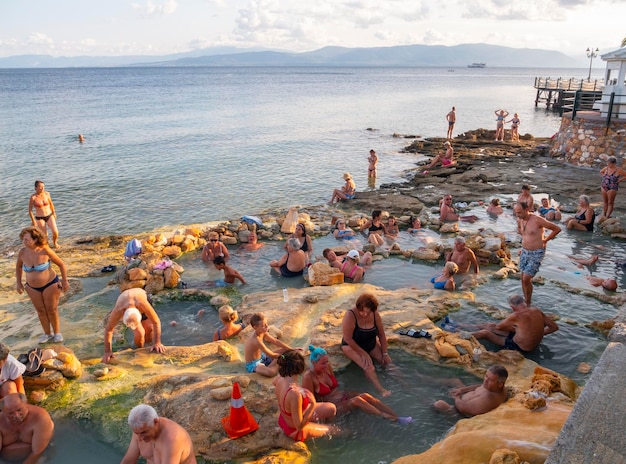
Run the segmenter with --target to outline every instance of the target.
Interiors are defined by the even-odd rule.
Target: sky
[[[556,50],[576,58],[585,58],[586,48],[599,48],[601,54],[618,49],[626,33],[626,0],[289,0],[0,0],[0,57],[30,54],[69,56],[165,55],[209,47],[230,46],[241,48],[259,48],[299,52],[315,50],[325,46],[364,47],[382,47],[417,44],[449,46],[466,43],[483,43],[513,47]]]

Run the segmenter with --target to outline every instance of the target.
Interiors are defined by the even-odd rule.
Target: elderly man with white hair
[[[164,417],[159,417],[155,409],[145,404],[140,404],[132,409],[129,414],[128,421],[133,433],[129,447],[120,464],[137,464],[140,458],[144,458],[148,464],[166,463],[175,464],[196,464],[192,441],[187,431],[177,423]]]
[[[134,333],[134,343],[137,348],[143,348],[145,343],[154,342],[151,350],[160,353],[165,353],[165,348],[161,343],[161,324],[158,316],[149,301],[147,293],[143,289],[137,288],[131,288],[121,293],[116,302],[115,306],[109,315],[104,334],[104,354],[102,361],[106,363],[113,357],[112,346],[112,338],[114,329],[120,320]]]

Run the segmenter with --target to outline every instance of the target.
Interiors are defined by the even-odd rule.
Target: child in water
[[[276,360],[280,354],[287,350],[291,349],[291,347],[279,340],[271,336],[268,332],[269,326],[265,317],[262,313],[254,313],[250,320],[250,324],[255,331],[247,338],[244,348],[244,353],[247,373],[251,373],[255,372],[267,377],[275,377],[278,372],[278,366]],[[266,345],[266,341],[280,347],[276,351],[272,351]]]
[[[225,263],[225,258],[222,256],[217,256],[213,261],[214,265],[217,270],[224,270],[224,277],[221,281],[216,281],[216,286],[224,286],[234,284],[236,279],[240,280],[243,285],[245,285],[246,281],[240,273],[230,266]]]

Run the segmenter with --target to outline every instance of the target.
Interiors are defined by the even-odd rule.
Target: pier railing
[[[551,90],[574,91],[582,90],[583,91],[601,91],[605,88],[604,80],[593,80],[570,78],[569,79],[561,78],[553,79],[549,77],[546,78],[536,77],[534,87],[539,90]]]
[[[608,106],[606,114],[606,126],[607,132],[613,118],[622,120],[626,119],[626,94],[617,94],[613,91],[609,96]],[[594,103],[598,100],[597,96],[597,92],[580,91],[576,91],[571,107],[563,105],[563,112],[572,111],[572,119],[574,119],[578,111],[593,109]],[[597,114],[602,114],[599,110]]]

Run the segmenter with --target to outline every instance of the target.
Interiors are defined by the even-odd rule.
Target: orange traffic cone
[[[247,409],[244,404],[241,394],[239,384],[234,381],[232,395],[230,412],[229,416],[222,418],[222,424],[229,437],[235,439],[257,430],[260,427],[254,418]]]

